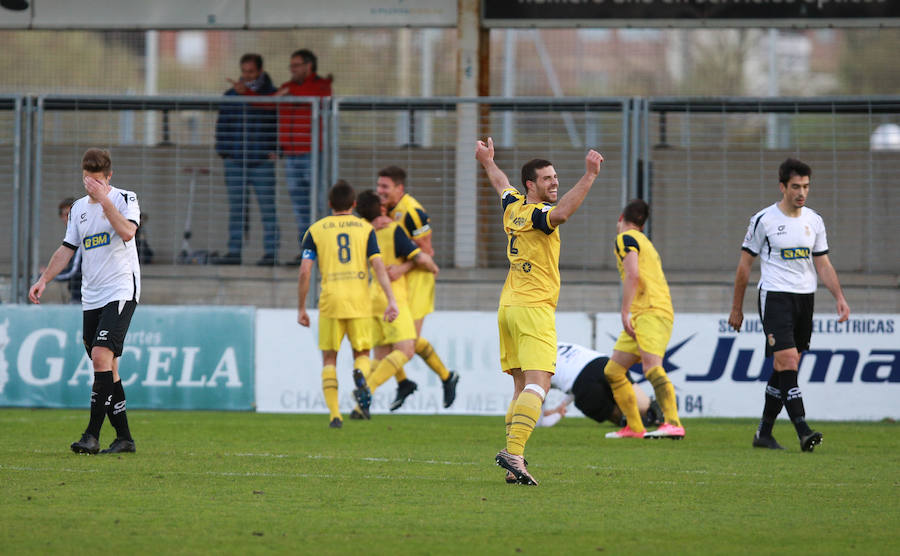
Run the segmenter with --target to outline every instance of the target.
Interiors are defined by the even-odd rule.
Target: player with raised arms
[[[560,290],[559,258],[560,238],[558,227],[567,221],[580,207],[598,175],[603,158],[598,152],[590,149],[585,158],[586,171],[580,180],[553,206],[558,197],[559,180],[552,163],[542,159],[533,159],[522,167],[521,175],[524,195],[511,186],[507,177],[495,163],[492,137],[485,141],[477,141],[475,155],[485,170],[492,186],[500,196],[509,270],[499,301],[498,317],[501,369],[514,380],[514,394],[506,415],[506,447],[495,456],[496,463],[507,470],[507,478],[526,485],[539,484],[528,470],[524,457],[524,448],[541,414],[541,408],[554,372],[557,353],[555,311]]]

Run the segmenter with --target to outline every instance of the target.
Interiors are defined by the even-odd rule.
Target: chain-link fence
[[[6,202],[0,205],[0,220],[9,224],[4,239],[0,244],[0,299],[8,299],[12,297],[11,292],[18,288],[18,273],[12,272],[21,258],[23,238],[18,233],[22,226],[20,220],[23,215],[22,205],[23,199],[23,171],[28,170],[22,166],[23,157],[22,148],[23,129],[25,106],[25,99],[20,96],[0,96],[0,171],[5,177],[2,188]]]
[[[143,266],[146,281],[166,282],[175,303],[191,298],[191,288],[220,288],[219,303],[252,302],[253,297],[237,299],[221,283],[240,284],[248,294],[271,296],[265,305],[290,305],[296,290],[295,266],[302,224],[324,215],[326,186],[343,177],[359,190],[374,188],[378,170],[393,163],[408,171],[407,191],[420,201],[431,216],[437,260],[445,269],[454,266],[461,233],[473,231],[476,270],[506,268],[505,245],[498,201],[473,157],[475,137],[460,137],[460,106],[476,107],[476,135],[494,137],[499,165],[518,188],[520,167],[532,157],[552,160],[564,194],[583,174],[585,151],[595,147],[607,160],[581,211],[563,227],[561,266],[574,279],[588,282],[615,269],[612,247],[616,219],[626,198],[642,196],[654,207],[648,229],[668,270],[679,272],[732,272],[750,215],[778,200],[777,167],[788,155],[809,161],[814,171],[809,205],[825,217],[833,261],[839,271],[872,275],[900,273],[900,247],[892,240],[900,231],[900,139],[891,127],[900,117],[900,98],[831,99],[547,98],[414,99],[342,97],[321,101],[312,98],[43,96],[0,98],[0,166],[15,178],[0,185],[11,200],[0,215],[12,223],[11,239],[0,244],[0,274],[9,277],[14,293],[3,298],[23,300],[24,291],[64,235],[56,208],[62,198],[83,196],[79,159],[89,146],[111,149],[114,186],[136,191],[144,214],[142,233],[153,253],[152,262]],[[307,130],[292,138],[280,133],[283,118],[297,118]],[[478,183],[473,189],[456,175],[459,164],[469,164]],[[312,183],[305,196],[292,195],[291,183]],[[240,260],[227,257],[239,244]],[[287,117],[285,105],[301,109]]]
[[[752,214],[779,200],[778,165],[790,155],[809,163],[813,171],[808,204],[825,219],[832,261],[838,271],[873,273],[897,273],[900,269],[900,246],[893,240],[900,232],[900,220],[895,217],[900,206],[900,128],[892,125],[900,114],[900,98],[792,99],[673,99],[649,99],[643,150],[651,178],[648,195],[655,209],[652,224],[653,239],[671,270],[721,270],[732,265]]]

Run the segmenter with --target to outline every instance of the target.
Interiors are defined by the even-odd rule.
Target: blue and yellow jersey
[[[319,301],[320,316],[341,319],[371,317],[368,284],[368,263],[374,257],[379,257],[380,253],[374,229],[367,221],[353,215],[333,215],[321,219],[309,227],[302,244],[302,258],[317,260],[321,277],[321,290]]]
[[[414,198],[410,194],[405,194],[395,206],[388,211],[388,216],[393,220],[401,225],[408,237],[414,241],[426,237],[431,234],[430,220],[428,215],[423,206]]]
[[[415,198],[405,193],[398,203],[388,211],[388,216],[400,225],[408,237],[414,241],[430,236],[432,232],[430,225],[430,219],[424,208]],[[408,273],[411,281],[422,283],[433,288],[434,275],[425,269],[416,267]]]
[[[550,224],[549,215],[556,208],[546,203],[528,204],[526,198],[513,188],[507,188],[501,194],[501,203],[503,210],[503,223],[507,238],[507,256],[511,266],[500,297],[500,306],[541,306],[556,307],[560,290],[559,256],[560,252],[560,237],[557,229]]]
[[[388,226],[376,231],[377,240],[385,266],[401,264],[405,261],[414,257],[421,252],[420,248],[408,238],[401,226],[396,222],[391,222]],[[381,317],[387,307],[387,297],[377,280],[372,280],[370,284],[370,297],[372,305],[372,316]],[[398,305],[405,305],[408,299],[407,292],[407,278],[406,274],[397,280],[391,282],[393,292]]]
[[[637,230],[629,230],[618,235],[615,241],[615,248],[617,267],[621,278],[624,282],[625,273],[623,260],[628,252],[633,251],[638,254],[638,260],[639,280],[636,294],[631,306],[630,310],[633,317],[643,313],[654,313],[674,320],[674,313],[669,288],[661,266],[661,258],[649,239],[641,232]]]

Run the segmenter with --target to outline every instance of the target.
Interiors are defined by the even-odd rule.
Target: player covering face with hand
[[[47,282],[53,279],[68,263],[79,246],[83,250],[82,273],[83,341],[94,370],[89,423],[80,440],[70,446],[75,453],[98,454],[100,431],[106,416],[116,429],[116,439],[102,453],[135,452],[135,445],[127,422],[125,393],[118,371],[119,359],[130,322],[140,296],[140,270],[135,238],[140,220],[140,211],[136,193],[111,186],[111,159],[108,151],[93,148],[86,151],[82,160],[83,183],[87,195],[75,201],[70,210],[65,237],[62,244],[53,255],[44,271],[29,291],[29,300],[38,304]]]

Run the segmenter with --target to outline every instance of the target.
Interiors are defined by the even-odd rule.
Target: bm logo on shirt
[[[810,248],[799,247],[797,248],[790,248],[781,250],[781,255],[782,259],[786,260],[803,259],[810,257]]]
[[[98,247],[110,244],[110,238],[109,233],[103,232],[91,236],[85,237],[83,241],[85,250],[89,250]]]

